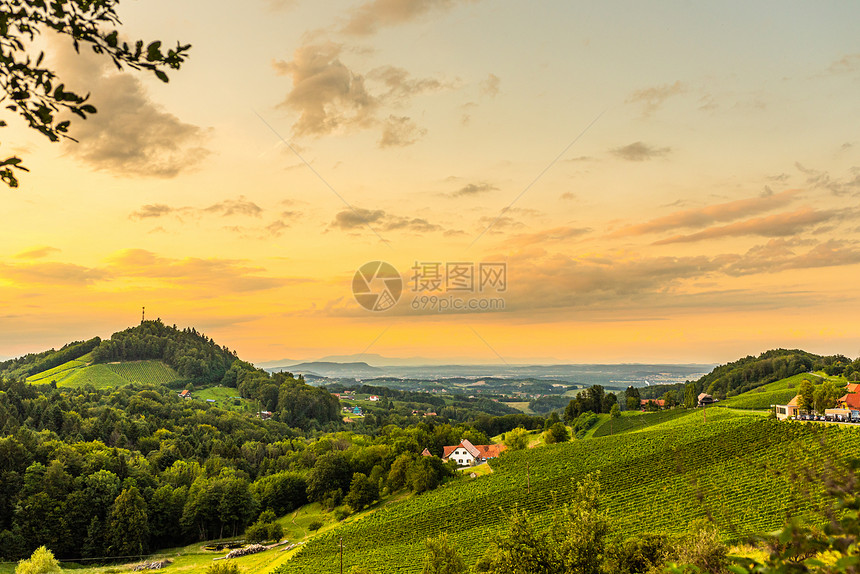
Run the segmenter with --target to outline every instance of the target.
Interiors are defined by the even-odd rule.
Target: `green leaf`
[[[118,31],[115,30],[105,37],[106,44],[112,48],[116,48],[118,44]]]
[[[147,48],[147,60],[151,62],[152,61],[159,61],[163,59],[163,56],[160,50],[161,41],[153,41]]]
[[[167,74],[160,70],[154,70],[154,71],[157,78],[166,83],[169,81]]]

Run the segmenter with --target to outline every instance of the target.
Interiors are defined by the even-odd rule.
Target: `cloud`
[[[722,271],[731,276],[740,276],[761,273],[774,273],[788,270],[809,269],[852,265],[860,263],[860,250],[844,241],[832,240],[822,243],[816,243],[806,253],[796,254],[796,248],[810,242],[794,239],[772,239],[766,244],[753,247],[747,253],[726,265]]]
[[[505,241],[504,245],[516,248],[522,248],[526,246],[537,245],[541,246],[557,242],[566,242],[572,240],[578,239],[592,231],[592,229],[586,227],[578,228],[567,226],[561,226],[533,233],[514,235]]]
[[[658,148],[647,145],[640,141],[638,141],[628,145],[610,150],[613,155],[627,161],[644,161],[668,155],[672,148]]]
[[[855,196],[860,195],[860,168],[854,167],[850,169],[850,175],[846,178],[841,179],[832,177],[829,172],[807,168],[798,162],[795,165],[797,169],[807,176],[806,183],[809,186],[818,189],[823,189],[829,191],[835,196],[851,195]]]
[[[201,212],[218,214],[224,217],[235,215],[241,215],[259,217],[263,211],[258,205],[245,199],[243,195],[236,199],[229,199],[212,205],[201,210]]]
[[[576,195],[571,192],[565,192],[561,194],[560,199],[567,201],[571,201],[576,199]]]
[[[270,10],[275,11],[284,11],[288,10],[292,8],[297,4],[297,0],[264,0],[265,3]]]
[[[292,109],[302,114],[292,128],[297,135],[320,135],[330,133],[342,127],[373,125],[378,101],[366,90],[364,77],[351,71],[339,58],[343,48],[340,44],[327,42],[300,46],[294,53],[293,60],[289,62],[277,61],[274,68],[280,73],[291,77],[292,89],[280,106]]]
[[[792,212],[783,213],[741,221],[726,225],[708,228],[698,232],[686,235],[679,235],[654,242],[654,245],[663,245],[675,243],[686,243],[722,237],[756,235],[770,237],[791,236],[796,234],[806,227],[829,220],[838,214],[834,211],[818,211],[808,207],[803,207]]]
[[[426,130],[417,126],[410,117],[390,115],[383,119],[379,117],[383,105],[404,106],[417,94],[443,88],[445,84],[435,79],[414,79],[404,69],[392,66],[385,66],[374,69],[366,77],[348,68],[340,59],[344,49],[343,45],[331,42],[302,45],[294,53],[292,62],[277,61],[274,65],[277,73],[290,76],[293,88],[279,105],[299,113],[299,118],[293,125],[294,135],[320,136],[357,129],[379,128],[381,132],[380,148],[410,145],[426,134]],[[374,93],[368,88],[368,81],[379,85],[382,89]]]
[[[118,72],[110,60],[87,53],[75,54],[71,48],[55,40],[56,44],[54,51],[57,55],[57,67],[61,75],[76,79],[71,87],[82,86],[93,93],[90,101],[99,111],[85,120],[72,120],[71,134],[79,143],[69,142],[66,148],[71,155],[97,170],[102,170],[120,176],[171,178],[196,167],[210,154],[205,145],[207,131],[195,125],[184,122],[151,100],[146,88],[137,76],[129,72]]]
[[[140,219],[157,218],[168,215],[177,211],[177,209],[164,204],[149,204],[141,207],[137,210],[130,214],[129,218],[140,220]]]
[[[347,209],[337,213],[331,227],[345,231],[349,231],[368,226],[386,231],[395,231],[399,230],[417,232],[421,233],[438,231],[443,230],[441,226],[433,224],[422,218],[411,218],[389,214],[382,210],[370,210],[359,208]]]
[[[643,115],[648,116],[657,111],[668,99],[685,91],[685,88],[679,80],[672,84],[667,84],[641,89],[634,92],[625,102],[629,103],[643,104]]]
[[[203,208],[187,206],[176,207],[164,204],[151,204],[143,205],[129,215],[130,219],[136,220],[161,218],[169,215],[188,216],[218,215],[222,217],[239,216],[260,217],[264,210],[255,203],[248,201],[244,196],[240,196],[236,199],[227,199]]]
[[[408,71],[402,68],[393,66],[383,66],[370,71],[367,76],[368,79],[382,84],[387,90],[378,96],[379,100],[387,103],[402,104],[418,94],[439,90],[447,86],[439,80],[431,78],[421,78],[415,79],[411,77]]]
[[[381,137],[378,143],[380,148],[393,147],[404,147],[413,144],[427,133],[427,130],[419,127],[408,117],[405,116],[401,117],[390,115],[388,119],[384,122]]]
[[[370,225],[379,221],[386,217],[386,213],[382,210],[370,210],[358,208],[344,210],[336,214],[335,219],[330,226],[343,230],[350,230]]]
[[[838,60],[833,62],[828,68],[827,71],[832,74],[840,74],[851,73],[860,69],[860,53],[855,53],[853,54],[849,54]]]
[[[691,227],[697,227],[723,221],[729,221],[754,214],[768,211],[789,204],[798,194],[797,190],[787,190],[777,194],[769,193],[756,197],[680,211],[639,224],[624,227],[609,235],[615,237],[662,232],[676,228]],[[679,203],[675,202],[671,206]]]
[[[500,78],[492,73],[491,72],[485,80],[481,81],[479,86],[481,94],[488,97],[493,98],[500,92]]]
[[[498,190],[499,188],[487,182],[483,182],[479,183],[470,183],[449,194],[450,197],[456,197],[473,196],[489,192]]]
[[[67,263],[42,263],[15,265],[0,264],[0,275],[4,280],[19,284],[51,286],[56,285],[88,285],[106,279],[109,275],[103,270]]]
[[[449,10],[458,3],[464,3],[454,0],[372,0],[361,5],[353,10],[351,17],[341,30],[345,33],[355,35],[369,35],[375,33],[381,27],[398,25],[416,20],[432,12]]]
[[[58,248],[47,246],[36,248],[21,252],[13,256],[15,259],[37,259],[46,257],[51,254],[62,251]]]
[[[271,289],[286,285],[289,281],[282,278],[268,277],[258,275],[264,268],[248,266],[244,261],[239,260],[212,258],[203,259],[194,257],[180,259],[164,257],[143,249],[130,249],[119,252],[110,258],[106,270],[115,277],[145,278],[169,282],[171,287],[188,288],[203,288],[214,296],[226,293],[241,293]]]

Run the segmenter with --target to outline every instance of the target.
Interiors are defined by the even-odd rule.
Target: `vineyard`
[[[179,375],[171,368],[162,362],[153,360],[88,365],[90,358],[89,354],[78,359],[70,361],[46,371],[27,377],[26,382],[34,384],[46,384],[54,382],[60,387],[79,387],[89,383],[98,388],[106,388],[122,386],[132,382],[156,384],[167,384],[180,379]]]
[[[748,533],[777,530],[788,515],[811,516],[823,500],[820,487],[791,483],[791,469],[819,470],[839,454],[860,450],[860,432],[850,429],[778,422],[722,409],[709,409],[704,423],[700,411],[674,417],[664,423],[639,431],[509,453],[492,462],[493,474],[476,479],[451,483],[437,490],[382,509],[361,520],[318,536],[276,572],[283,574],[306,572],[336,572],[337,539],[343,536],[345,572],[358,565],[380,573],[419,572],[424,539],[446,531],[469,562],[482,553],[495,534],[505,528],[505,513],[517,505],[547,524],[551,509],[569,500],[575,482],[589,472],[599,471],[607,510],[614,529],[627,535],[645,532],[682,533],[692,519],[712,515],[725,538],[736,539]],[[528,467],[530,491],[526,488]]]
[[[111,363],[106,365],[110,370],[124,379],[128,382],[136,382],[156,384],[167,384],[180,378],[178,374],[171,368],[162,362],[153,360],[138,361],[117,363]]]
[[[27,383],[40,384],[45,384],[54,381],[59,385],[63,381],[82,369],[87,366],[87,360],[82,358],[66,362],[53,368],[31,376],[26,379]]]
[[[592,436],[597,437],[609,436],[611,434],[619,434],[643,429],[651,426],[660,424],[686,414],[690,411],[679,409],[672,409],[652,413],[626,412],[618,419],[610,421],[608,417],[597,427]]]

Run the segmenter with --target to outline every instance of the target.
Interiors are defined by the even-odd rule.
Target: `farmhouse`
[[[473,445],[469,440],[465,439],[459,445],[443,447],[443,461],[453,460],[460,466],[473,466],[484,462],[489,459],[497,457],[506,449],[506,445]]]
[[[697,398],[698,402],[698,406],[703,406],[714,403],[715,401],[712,395],[703,392],[699,394]]]
[[[846,386],[846,394],[839,398],[837,402],[841,409],[856,410],[860,410],[860,384],[856,383],[851,383]]]
[[[780,420],[784,420],[798,416],[799,410],[799,395],[793,398],[787,405],[774,405],[774,409],[777,417]]]
[[[640,399],[640,407],[643,409],[647,408],[649,403],[653,402],[657,407],[661,409],[665,407],[665,399]]]

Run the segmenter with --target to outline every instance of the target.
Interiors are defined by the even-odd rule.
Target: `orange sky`
[[[438,357],[481,362],[723,362],[776,347],[801,347],[818,353],[860,354],[856,284],[860,276],[860,138],[860,45],[855,28],[860,6],[848,3],[678,4],[378,0],[332,3],[274,0],[249,2],[238,15],[199,1],[124,4],[121,13],[128,36],[190,42],[191,58],[167,85],[139,74],[119,73],[92,55],[76,56],[62,40],[40,39],[68,86],[91,94],[100,113],[71,125],[76,143],[52,144],[6,114],[0,151],[19,154],[30,169],[18,190],[4,189],[0,247],[0,356],[12,356],[122,329],[138,322],[141,308],[170,324],[197,327],[249,360],[312,359],[334,354]],[[481,263],[505,263],[507,289],[444,289],[415,291],[415,264],[461,264],[478,275]],[[389,261],[402,276],[403,291],[396,306],[367,312],[352,295],[354,273],[367,261]],[[433,303],[476,305],[489,298],[497,308],[487,311],[429,309]]]

